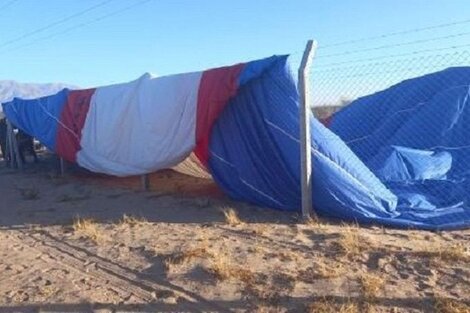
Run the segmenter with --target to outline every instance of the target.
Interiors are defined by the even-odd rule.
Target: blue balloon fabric
[[[334,115],[329,129],[311,116],[312,139],[311,144],[313,175],[313,193],[314,208],[320,215],[358,222],[434,230],[470,227],[470,208],[467,203],[470,198],[470,138],[465,130],[470,121],[469,100],[470,68],[456,68],[403,82],[384,91],[358,100]],[[255,78],[243,85],[216,123],[211,135],[209,168],[216,182],[233,198],[283,210],[294,211],[299,209],[301,201],[300,183],[299,112],[297,88],[288,69],[286,56],[279,58]]]
[[[65,104],[69,91],[68,89],[64,89],[53,96],[48,96],[40,98],[27,100],[16,98],[12,100],[9,104],[16,104],[14,105],[3,104],[3,109],[6,115],[15,126],[19,127],[25,132],[35,137],[51,151],[55,151],[56,139],[58,123],[62,109]]]

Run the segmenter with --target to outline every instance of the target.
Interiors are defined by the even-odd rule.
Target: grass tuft
[[[302,257],[302,255],[293,251],[289,250],[284,250],[286,251],[281,251],[277,254],[275,255],[283,262],[298,262]]]
[[[440,298],[436,298],[434,304],[434,308],[436,313],[469,313],[470,311],[470,306],[462,302],[456,301],[458,300]]]
[[[255,280],[255,274],[248,269],[237,266],[232,263],[227,256],[222,254],[219,254],[212,257],[209,264],[208,271],[214,275],[217,279],[222,280],[228,280],[232,279],[241,281],[247,284],[252,284]]]
[[[270,308],[277,308],[280,303],[282,295],[281,294],[276,286],[261,284],[246,284],[244,292],[247,298],[251,299],[256,301],[256,303],[261,304],[265,309]]]
[[[124,214],[120,221],[119,225],[121,226],[125,226],[132,227],[137,225],[144,224],[148,223],[148,222],[145,218],[141,217],[138,217],[130,215]]]
[[[461,261],[463,262],[470,261],[470,252],[468,248],[463,243],[459,243],[443,246],[442,243],[431,243],[433,244],[428,244],[423,247],[419,248],[417,251],[419,255],[433,259],[435,261],[439,261],[452,263]]]
[[[321,279],[327,279],[339,277],[344,275],[345,271],[344,266],[340,263],[334,263],[330,260],[327,261],[317,262],[312,266],[304,270],[298,272],[298,279],[307,283],[315,283],[316,280]]]
[[[77,216],[74,221],[73,224],[73,229],[75,232],[80,234],[90,239],[91,240],[95,243],[99,243],[105,241],[105,237],[103,233],[99,230],[98,224],[91,219],[81,218]]]
[[[18,187],[18,189],[20,192],[22,199],[27,200],[35,200],[39,199],[39,194],[40,196],[39,190],[35,188],[22,188]]]
[[[447,246],[441,249],[440,253],[440,257],[443,261],[450,262],[462,261],[466,261],[470,260],[470,257],[468,249],[465,245],[461,243],[456,243],[458,244],[453,244],[449,246]]]
[[[385,283],[384,279],[380,276],[376,274],[370,273],[364,273],[359,277],[359,281],[361,288],[362,293],[365,299],[370,301],[375,299],[383,289]]]
[[[340,252],[344,255],[349,257],[358,255],[362,252],[367,249],[367,243],[364,238],[360,235],[357,227],[345,226],[342,230],[341,236],[337,243],[339,247]]]
[[[307,312],[312,313],[359,313],[360,309],[357,303],[350,302],[344,303],[337,303],[332,300],[326,299],[328,298],[324,298],[311,303],[307,308]]]
[[[243,223],[239,217],[237,212],[232,208],[223,208],[222,211],[223,215],[224,213],[225,220],[228,225],[233,226],[242,225]]]
[[[257,225],[252,225],[254,226],[253,231],[253,233],[259,236],[263,236],[267,235],[268,231],[270,227],[266,224],[255,224]]]
[[[263,304],[258,304],[255,309],[254,312],[257,313],[282,313],[287,311],[283,308],[276,306],[267,305]]]
[[[326,226],[317,218],[319,217],[310,217],[304,220],[305,225],[306,225],[311,228],[323,228]]]
[[[192,260],[196,258],[203,258],[203,259],[212,257],[212,253],[208,249],[204,247],[198,247],[183,251],[179,251],[170,255],[166,256],[163,261],[165,267],[167,271],[172,271],[176,267],[188,263]]]

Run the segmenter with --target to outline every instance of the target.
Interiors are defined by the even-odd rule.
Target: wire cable
[[[65,29],[59,32],[54,33],[37,39],[31,42],[2,51],[0,49],[0,54],[4,54],[4,53],[18,50],[32,45],[38,42],[47,40],[67,33],[79,28],[85,27],[89,25],[100,21],[105,19],[132,9],[136,7],[144,4],[154,0],[143,0],[133,4],[111,12],[91,20],[87,22],[80,23]]]
[[[84,10],[78,12],[56,21],[34,30],[26,33],[17,37],[4,42],[0,44],[0,48],[7,46],[37,34],[61,24],[63,24],[71,20],[84,15],[89,12],[94,10],[116,0],[105,0]]]
[[[446,23],[419,28],[404,30],[380,35],[367,37],[346,41],[329,44],[321,47],[324,49],[335,47],[348,44],[354,44],[366,41],[381,39],[396,36],[425,31],[432,30],[460,25],[466,24],[470,23],[470,19],[463,20],[454,22]]]
[[[1,11],[6,9],[12,5],[19,0],[11,0],[9,1],[8,2],[1,6],[0,7],[0,13],[2,13]]]
[[[464,33],[453,34],[445,36],[429,38],[425,39],[410,41],[402,43],[389,44],[376,47],[361,49],[332,54],[318,56],[317,58],[325,58],[338,56],[342,56],[359,53],[364,52],[374,51],[389,48],[400,47],[408,45],[412,45],[436,41],[450,39],[470,35],[470,32],[462,32]]]
[[[470,44],[465,44],[461,45],[457,45],[439,48],[435,48],[419,50],[407,53],[393,54],[382,56],[367,58],[359,59],[348,61],[330,63],[317,65],[315,68],[327,68],[346,64],[359,63],[385,59],[401,57],[413,55],[417,55],[431,52],[435,52],[449,50],[454,50],[462,48],[470,47]]]

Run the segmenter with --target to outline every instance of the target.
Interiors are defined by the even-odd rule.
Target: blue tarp
[[[467,182],[470,177],[470,137],[467,130],[470,121],[469,100],[470,68],[456,68],[403,82],[384,91],[358,100],[333,116],[329,130],[311,116],[312,137],[311,146],[314,173],[313,190],[314,208],[320,215],[361,222],[427,229],[452,229],[470,226],[470,209],[467,202],[470,197],[470,187]],[[297,88],[286,65],[286,57],[279,57],[277,61],[257,78],[242,87],[217,122],[211,136],[209,168],[217,183],[231,196],[238,199],[284,210],[299,210],[301,198],[300,194],[299,113]]]

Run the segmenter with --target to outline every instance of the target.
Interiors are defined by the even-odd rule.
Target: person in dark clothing
[[[18,133],[16,135],[17,140],[18,144],[18,148],[20,157],[22,163],[26,163],[25,156],[25,152],[29,152],[33,157],[34,158],[34,162],[37,163],[38,162],[38,158],[34,148],[34,141],[33,137],[29,135],[20,129],[18,129]]]
[[[5,118],[1,118],[0,121],[0,147],[3,159],[4,159],[7,164],[8,164],[9,160],[6,149],[7,141],[7,127],[6,120]]]
[[[26,163],[25,152],[27,152],[33,156],[35,164],[38,162],[38,158],[34,148],[34,142],[33,137],[30,136],[23,131],[19,129],[16,135],[18,146],[19,156],[22,163]],[[9,156],[7,153],[7,126],[6,119],[0,117],[0,147],[3,158],[8,165],[10,161]]]

